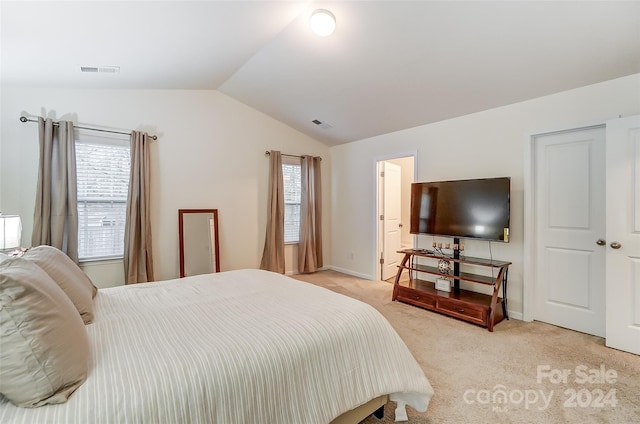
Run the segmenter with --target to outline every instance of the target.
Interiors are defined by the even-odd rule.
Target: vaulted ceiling
[[[149,89],[215,89],[330,145],[335,145],[426,124],[640,72],[640,1],[466,1],[189,1],[2,1],[0,5],[1,33],[1,84],[36,87]],[[309,30],[308,20],[312,11],[319,8],[330,9],[338,21],[334,35],[319,38]],[[119,73],[101,72],[83,73],[79,67],[119,67]]]

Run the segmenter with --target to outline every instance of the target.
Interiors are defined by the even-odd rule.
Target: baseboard
[[[296,270],[295,271],[291,270],[292,271],[285,271],[285,275],[288,276],[296,275],[300,275],[301,273]],[[323,267],[325,266],[318,268],[317,271],[322,271],[332,269],[329,267]]]
[[[356,272],[351,270],[338,267],[334,266],[329,266],[326,268],[342,273],[360,278],[368,280],[376,280],[370,275],[364,274]]]
[[[516,312],[509,310],[508,312],[510,320],[511,318],[522,321],[523,319],[523,314],[520,312]]]

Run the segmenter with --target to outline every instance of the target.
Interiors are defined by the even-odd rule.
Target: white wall
[[[216,91],[160,90],[110,90],[21,88],[4,86],[1,91],[0,190],[0,210],[6,213],[19,213],[23,219],[23,245],[28,245],[31,239],[32,222],[37,176],[38,146],[37,123],[20,123],[18,119],[22,111],[35,115],[45,114],[57,119],[71,119],[78,124],[103,126],[126,130],[135,129],[148,131],[159,136],[152,149],[152,223],[155,272],[157,280],[177,277],[179,267],[177,209],[182,208],[215,208],[219,209],[221,270],[258,267],[262,253],[266,221],[268,161],[263,152],[272,149],[295,155],[306,154],[322,156],[325,258],[330,258],[331,162],[327,146],[283,124]],[[111,286],[123,267],[118,263],[88,265],[84,269],[102,286]]]
[[[525,142],[530,134],[602,122],[613,117],[640,114],[640,73],[598,84],[453,119],[396,132],[332,148],[332,193],[333,197],[332,238],[332,265],[336,269],[367,278],[375,276],[375,236],[376,222],[375,218],[376,158],[387,157],[399,152],[416,151],[417,181],[505,176],[512,177],[511,226],[511,243],[492,243],[493,258],[514,262],[509,272],[509,306],[515,316],[522,313],[523,259],[523,190]],[[464,241],[468,256],[489,257],[488,243],[475,241]],[[422,248],[430,245],[431,239],[420,235],[419,243]]]

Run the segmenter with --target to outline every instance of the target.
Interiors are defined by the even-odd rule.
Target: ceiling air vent
[[[116,66],[102,66],[98,67],[90,66],[81,66],[80,68],[81,72],[86,73],[105,73],[116,74],[120,72],[120,67]]]
[[[333,127],[330,124],[326,123],[323,122],[316,119],[310,121],[323,129],[329,129]]]

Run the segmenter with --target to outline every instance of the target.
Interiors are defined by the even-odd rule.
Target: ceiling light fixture
[[[316,9],[312,14],[309,22],[312,30],[315,34],[323,37],[331,35],[334,31],[336,26],[336,20],[333,14],[329,11],[325,9]]]

